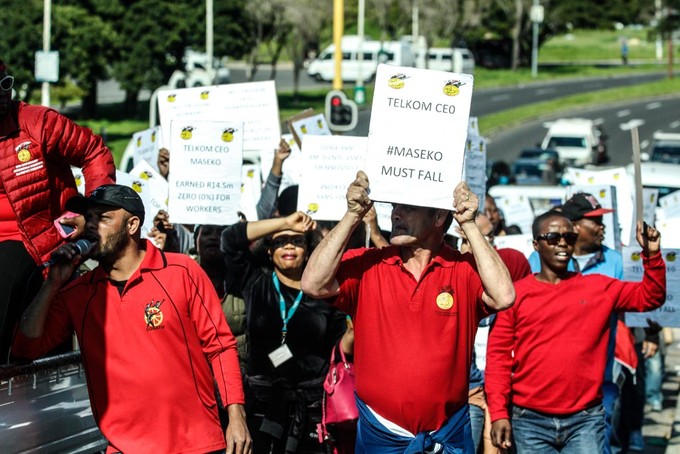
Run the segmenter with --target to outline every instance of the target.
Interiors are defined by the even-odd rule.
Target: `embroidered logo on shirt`
[[[38,170],[44,167],[43,161],[38,159],[33,159],[32,155],[30,151],[31,143],[30,141],[25,141],[15,147],[16,156],[20,164],[15,165],[14,169],[14,173],[18,176]]]
[[[436,299],[436,303],[439,308],[443,310],[448,310],[452,308],[454,304],[453,290],[450,286],[446,286],[441,289],[439,294]]]
[[[163,314],[160,307],[165,300],[159,301],[153,301],[146,304],[144,311],[145,320],[146,324],[146,330],[148,331],[160,329],[164,329],[164,326],[162,325],[163,319]]]

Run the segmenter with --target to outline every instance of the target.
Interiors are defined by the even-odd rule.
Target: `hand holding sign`
[[[454,218],[458,223],[460,225],[470,221],[474,222],[476,215],[479,203],[477,196],[471,191],[466,182],[462,181],[456,187],[454,191]]]
[[[649,257],[659,252],[660,248],[660,239],[661,235],[659,231],[643,222],[637,221],[636,237],[638,242],[643,248],[643,251],[646,256]]]
[[[368,176],[361,170],[357,172],[356,178],[349,186],[346,197],[347,201],[347,209],[348,213],[357,214],[360,220],[369,211],[373,204],[368,195],[369,185]]]
[[[316,229],[316,222],[308,215],[300,211],[298,211],[291,214],[285,218],[286,224],[289,228],[291,230],[302,233]]]

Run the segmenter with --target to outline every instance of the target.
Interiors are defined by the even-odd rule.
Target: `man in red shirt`
[[[348,210],[335,228],[327,234],[310,258],[302,278],[302,290],[316,298],[331,298],[335,305],[352,316],[355,324],[355,354],[357,399],[360,414],[357,439],[357,452],[403,453],[407,448],[417,452],[455,448],[472,453],[467,401],[469,372],[475,335],[479,321],[491,313],[512,306],[514,299],[514,289],[507,269],[494,249],[480,232],[474,221],[479,201],[465,183],[460,183],[454,190],[453,214],[448,210],[397,204],[393,206],[390,246],[379,249],[356,249],[343,253],[351,235],[373,203],[368,196],[369,181],[361,170],[347,192]],[[462,254],[444,244],[443,238],[454,217],[458,222],[471,245],[472,254]]]
[[[100,262],[97,268],[68,283],[83,252],[70,242],[51,254],[55,262],[38,294],[23,315],[14,348],[16,356],[35,358],[75,332],[80,344],[94,418],[110,445],[107,452],[142,453],[146,452],[207,453],[223,450],[239,454],[250,452],[250,437],[245,423],[244,398],[235,340],[228,327],[213,285],[197,263],[186,255],[161,252],[148,241],[140,239],[140,229],[144,219],[144,207],[138,194],[127,186],[105,185],[96,189],[89,198],[73,197],[67,204],[68,210],[87,215],[86,236],[94,245],[91,256]],[[215,383],[230,417],[226,435],[222,430],[217,410]]]
[[[645,270],[642,282],[636,283],[623,281],[598,274],[585,275],[566,270],[578,236],[569,220],[562,212],[550,211],[536,218],[533,225],[534,247],[538,252],[541,262],[541,271],[516,282],[517,301],[513,308],[498,315],[489,340],[485,381],[487,398],[492,420],[492,441],[498,447],[509,448],[513,434],[518,452],[598,453],[603,451],[605,426],[602,391],[611,313],[615,311],[645,311],[655,309],[664,303],[666,295],[666,269],[660,250],[660,233],[651,227],[637,226],[637,240],[643,248],[641,256]]]

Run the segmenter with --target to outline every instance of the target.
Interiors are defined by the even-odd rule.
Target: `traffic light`
[[[344,92],[339,90],[332,90],[327,94],[325,102],[325,111],[328,124],[330,129],[334,131],[348,131],[354,129],[357,123],[357,107],[355,102],[348,100]]]

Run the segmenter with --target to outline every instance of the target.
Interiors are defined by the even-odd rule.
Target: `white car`
[[[605,143],[605,138],[596,124],[593,120],[581,118],[561,119],[556,121],[544,123],[548,130],[541,144],[541,148],[557,150],[561,160],[565,165],[577,166],[581,167],[590,164],[600,164],[608,161]]]

